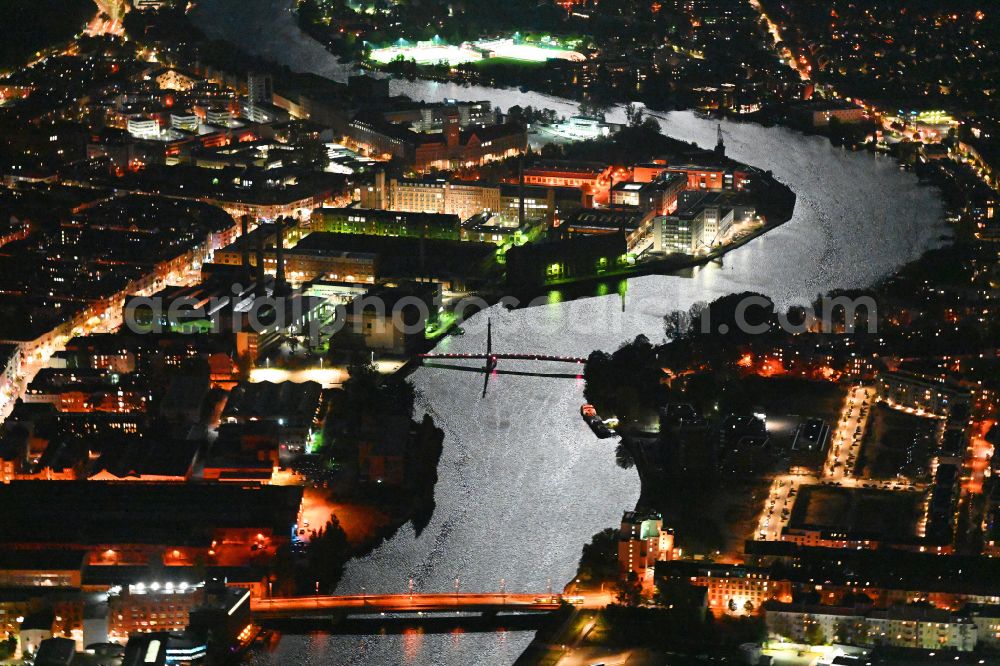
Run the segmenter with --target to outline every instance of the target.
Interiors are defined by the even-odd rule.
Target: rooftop
[[[241,382],[230,393],[222,416],[224,420],[228,419],[253,420],[275,420],[284,425],[283,421],[289,424],[310,425],[317,412],[323,388],[319,383],[311,381],[301,383],[289,382],[274,383],[265,381],[256,383]]]
[[[328,232],[313,232],[304,237],[292,251],[306,251],[321,254],[343,253],[374,254],[377,258],[378,273],[380,277],[393,277],[397,278],[433,275],[447,275],[480,276],[484,268],[483,264],[495,257],[496,248],[494,244],[468,241]]]
[[[196,484],[84,481],[15,481],[0,486],[0,504],[6,508],[0,516],[0,542],[97,545],[119,543],[208,544],[216,530],[230,528],[269,529],[275,533],[286,534],[296,519],[303,489],[292,486],[245,486],[237,484]]]
[[[568,228],[587,228],[613,230],[623,229],[627,232],[635,230],[641,226],[645,213],[641,211],[638,212],[587,208],[578,210],[569,215],[562,223],[561,227]]]
[[[607,164],[596,162],[573,161],[565,160],[542,160],[536,162],[530,166],[525,168],[526,173],[546,172],[596,176],[608,168]]]

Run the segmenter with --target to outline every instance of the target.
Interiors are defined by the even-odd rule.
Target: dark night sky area
[[[0,0],[0,67],[8,67],[26,60],[36,51],[49,45],[71,38],[97,10],[93,0]]]

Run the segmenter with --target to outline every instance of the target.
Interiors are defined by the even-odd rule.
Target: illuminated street
[[[120,36],[124,34],[124,28],[122,23],[124,16],[131,8],[125,0],[95,0],[99,11],[86,27],[85,33],[91,36],[110,35]]]
[[[866,429],[871,407],[874,403],[874,389],[869,386],[852,386],[845,399],[841,415],[831,436],[829,452],[823,468],[823,478],[835,481],[840,481],[854,476],[854,470],[861,449],[861,445]]]
[[[809,80],[811,68],[804,59],[800,62],[786,45],[781,51],[782,61],[796,72],[803,81]],[[749,0],[749,4],[758,12],[767,25],[767,29],[774,44],[784,44],[780,29],[766,14],[759,0]]]
[[[600,648],[577,647],[569,650],[556,662],[559,666],[590,666],[599,663],[609,666],[645,666],[659,663],[659,658],[654,654],[641,650],[616,650]]]
[[[990,468],[990,463],[995,451],[994,446],[986,438],[987,433],[995,426],[996,421],[986,420],[974,424],[968,450],[970,478],[966,486],[967,491],[975,495],[983,492],[984,484],[989,474]]]
[[[786,474],[775,479],[772,483],[758,522],[757,531],[755,538],[767,541],[776,541],[781,540],[781,534],[790,517],[795,501],[798,488],[818,482],[817,478],[806,475],[796,475]]]

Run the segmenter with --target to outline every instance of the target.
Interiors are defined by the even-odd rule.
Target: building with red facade
[[[638,183],[650,182],[668,173],[677,173],[687,178],[687,189],[716,191],[727,190],[744,190],[749,182],[749,173],[744,169],[715,158],[713,153],[712,159],[689,162],[660,160],[652,163],[637,165],[633,168],[633,180]]]
[[[524,185],[578,189],[582,192],[584,205],[589,206],[599,199],[607,200],[612,183],[614,168],[607,164],[591,162],[576,162],[560,160],[547,160],[538,162],[523,170]]]

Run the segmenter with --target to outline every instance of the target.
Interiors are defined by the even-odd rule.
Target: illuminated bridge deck
[[[347,595],[267,598],[253,600],[250,606],[255,620],[282,620],[327,617],[335,615],[356,615],[390,613],[454,613],[463,612],[486,613],[531,613],[550,612],[560,609],[562,596],[545,594],[497,593],[441,593],[419,594]]]

